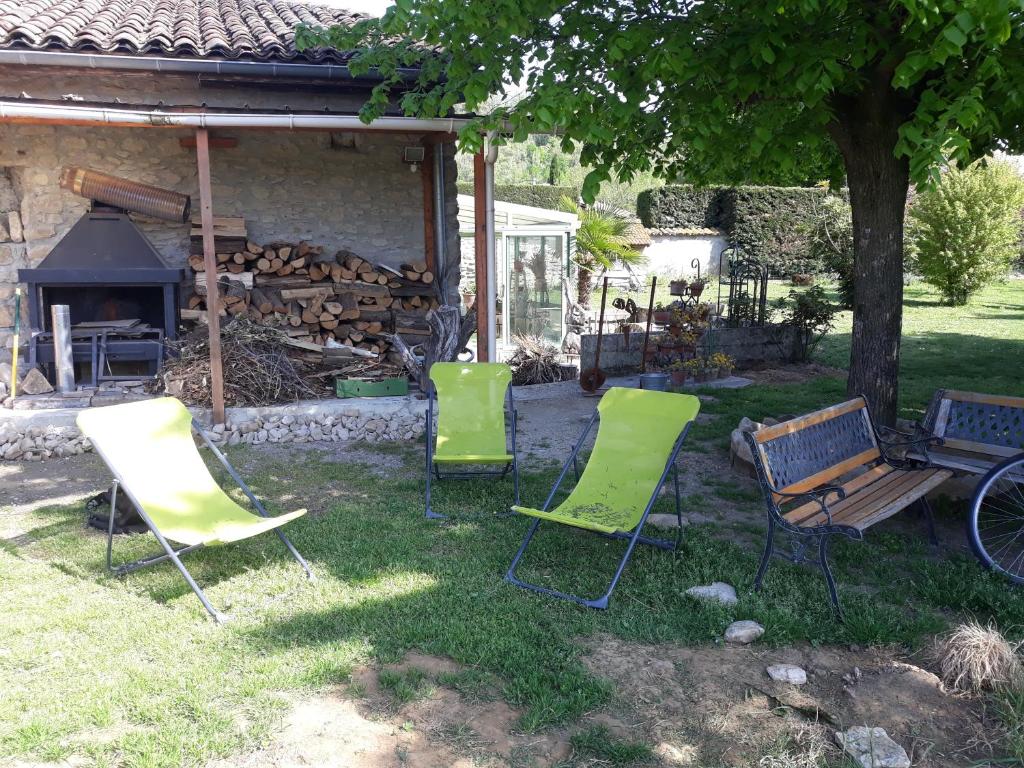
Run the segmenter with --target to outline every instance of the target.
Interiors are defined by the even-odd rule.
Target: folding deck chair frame
[[[434,512],[431,504],[432,496],[432,474],[438,482],[449,479],[474,479],[484,477],[492,477],[500,480],[505,478],[511,470],[513,478],[514,505],[518,505],[520,501],[518,458],[516,446],[517,426],[517,417],[511,383],[507,388],[504,407],[508,414],[511,446],[510,451],[512,459],[506,462],[501,470],[489,470],[441,472],[439,462],[434,461],[435,449],[435,437],[433,432],[437,394],[433,380],[429,378],[428,391],[428,405],[426,417],[426,470],[425,515],[426,519],[445,520],[448,516]],[[463,365],[473,365],[471,362]]]
[[[181,560],[181,556],[204,547],[206,543],[199,543],[175,549],[154,523],[115,467],[104,453],[101,446],[94,443],[93,448],[105,462],[113,476],[106,549],[106,568],[115,575],[121,576],[168,560],[172,561],[186,582],[212,617],[219,623],[225,622],[228,617],[214,607]],[[163,553],[149,556],[135,561],[118,565],[113,564],[112,555],[117,496],[122,490],[132,502],[142,518],[161,546]],[[191,428],[200,435],[206,445],[249,499],[260,516],[266,518],[271,517],[259,500],[222,453],[210,439],[197,421],[192,419]],[[280,528],[274,528],[275,532],[291,554],[303,569],[310,580],[315,578],[308,564]]]
[[[635,528],[630,532],[619,531],[612,533],[589,531],[603,537],[628,540],[628,544],[607,590],[599,598],[589,599],[522,580],[516,574],[517,567],[542,522],[542,518],[534,518],[520,547],[506,573],[505,580],[520,587],[596,609],[607,609],[611,595],[617,585],[638,542],[677,553],[682,540],[683,527],[678,467],[676,461],[692,422],[691,420],[684,427],[675,442],[660,478],[647,503],[640,519]],[[672,541],[644,536],[641,532],[671,472],[673,476],[677,528],[676,539]],[[541,510],[548,511],[570,467],[574,468],[577,482],[580,478],[577,457],[588,435],[598,421],[600,413],[596,410],[575,444]]]

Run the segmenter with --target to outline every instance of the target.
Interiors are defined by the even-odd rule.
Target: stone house
[[[91,0],[72,4],[61,0],[0,0],[0,346],[9,348],[14,315],[13,299],[18,269],[35,267],[89,207],[89,201],[58,187],[62,167],[84,167],[192,195],[194,211],[200,208],[195,129],[206,126],[211,136],[210,166],[213,215],[244,217],[252,241],[307,240],[334,249],[348,249],[372,261],[392,265],[425,258],[442,274],[456,275],[450,290],[457,293],[459,245],[454,132],[460,120],[415,120],[394,114],[365,127],[355,117],[375,79],[350,75],[343,50],[297,51],[293,33],[298,24],[323,25],[351,23],[357,14],[288,0]],[[169,267],[184,266],[189,252],[189,225],[132,215]],[[409,163],[409,147],[423,148],[420,163]]]

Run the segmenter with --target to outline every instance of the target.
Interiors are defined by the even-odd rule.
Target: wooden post
[[[423,191],[424,233],[424,257],[428,269],[437,275],[437,269],[435,253],[435,235],[434,166],[433,145],[425,144],[424,161],[420,167]]]
[[[474,242],[477,327],[476,331],[477,343],[477,362],[488,362],[488,332],[487,309],[488,305],[487,286],[487,257],[488,249],[487,236],[488,232],[486,198],[486,164],[482,149],[474,157]]]
[[[207,277],[207,309],[210,355],[211,385],[214,424],[225,423],[224,387],[221,348],[219,308],[220,308],[220,294],[217,278],[213,221],[210,165],[209,152],[209,137],[207,129],[196,129],[196,142],[204,264],[205,273]]]

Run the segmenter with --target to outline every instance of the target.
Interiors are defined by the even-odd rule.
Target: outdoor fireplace
[[[100,380],[139,378],[139,370],[131,370],[120,376],[112,373],[111,362],[147,363],[145,373],[155,374],[163,355],[163,340],[175,338],[178,321],[178,290],[184,274],[181,268],[168,268],[147,238],[123,211],[95,209],[80,219],[36,268],[19,270],[19,280],[27,285],[30,329],[30,362],[48,364],[54,361],[50,307],[63,303],[70,307],[74,358],[76,363],[91,363],[92,384]]]

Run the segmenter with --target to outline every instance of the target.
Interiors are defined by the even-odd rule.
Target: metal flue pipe
[[[80,196],[122,209],[147,215],[162,219],[184,223],[189,220],[191,200],[188,195],[132,181],[94,170],[75,167],[64,167],[60,179],[60,187]]]

